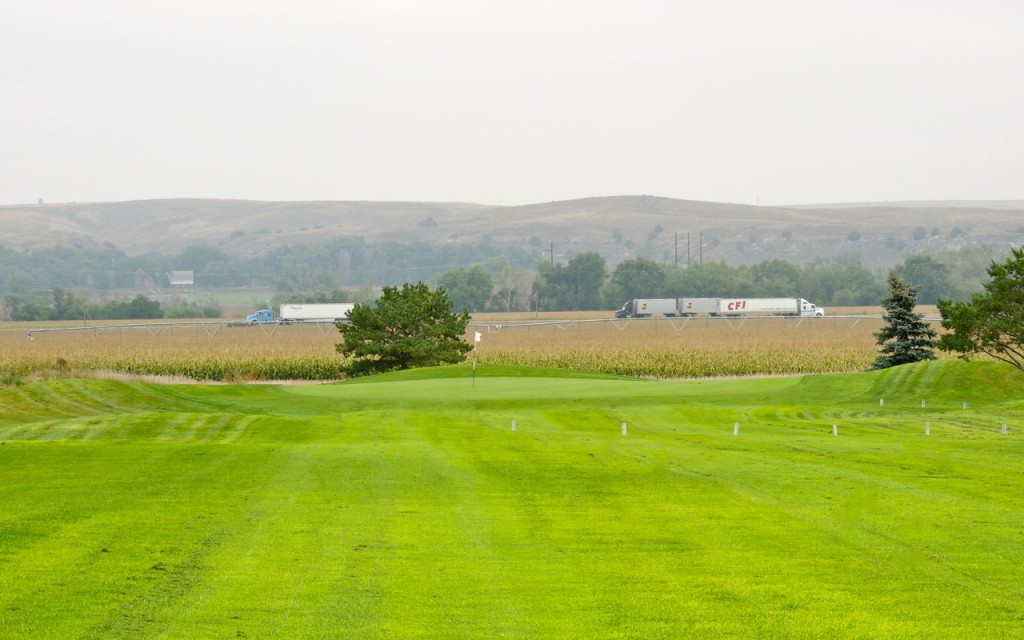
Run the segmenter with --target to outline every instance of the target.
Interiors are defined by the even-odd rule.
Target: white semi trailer
[[[820,317],[825,315],[825,310],[802,298],[677,298],[675,299],[636,299],[626,302],[622,308],[616,312],[616,318],[640,318],[661,315],[672,317],[685,317],[703,315],[718,317],[729,317],[766,315],[812,317]]]
[[[350,303],[331,303],[327,304],[280,304],[280,313],[275,317],[272,309],[262,309],[246,317],[247,324],[289,323],[304,322],[337,322],[347,320],[348,314],[356,305]]]
[[[825,310],[802,298],[718,298],[718,315],[801,315],[807,317],[819,317],[825,314]]]
[[[305,322],[336,322],[346,320],[349,312],[356,306],[351,303],[334,303],[330,304],[280,304],[280,321]]]

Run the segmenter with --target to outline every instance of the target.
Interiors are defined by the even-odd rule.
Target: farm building
[[[191,270],[183,270],[181,271],[172,271],[170,275],[170,284],[172,288],[189,288],[194,286],[194,272]]]

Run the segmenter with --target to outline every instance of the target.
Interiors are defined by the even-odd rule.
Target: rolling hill
[[[133,255],[149,252],[171,253],[192,245],[211,245],[231,255],[260,254],[285,245],[301,245],[343,236],[359,236],[370,242],[404,242],[455,243],[488,240],[497,244],[536,249],[539,260],[553,244],[556,259],[562,260],[584,251],[599,251],[612,265],[637,255],[680,264],[702,260],[725,260],[733,264],[780,258],[799,263],[852,252],[861,255],[867,264],[882,265],[897,263],[905,253],[980,245],[1001,246],[1024,243],[1024,201],[972,201],[802,205],[770,207],[673,199],[651,196],[612,196],[513,206],[496,206],[468,203],[336,201],[330,202],[271,202],[236,200],[184,199],[97,203],[16,205],[0,206],[0,245],[15,249],[61,246],[91,248],[111,245]]]

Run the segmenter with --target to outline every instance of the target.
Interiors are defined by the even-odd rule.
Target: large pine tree
[[[874,334],[881,349],[871,369],[880,369],[927,360],[937,359],[934,352],[937,340],[937,332],[923,319],[924,315],[914,312],[920,288],[911,286],[899,278],[894,272],[890,272],[888,279],[890,296],[882,301],[884,312],[882,316],[885,326]]]
[[[424,282],[413,284],[403,284],[401,289],[385,286],[375,306],[357,304],[348,314],[348,321],[337,325],[345,341],[335,346],[341,354],[353,357],[344,370],[351,376],[367,375],[397,370],[462,362],[473,347],[463,339],[470,318],[467,312],[453,313],[451,303],[444,289],[439,287],[432,292]]]

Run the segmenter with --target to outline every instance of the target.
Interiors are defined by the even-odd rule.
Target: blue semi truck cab
[[[275,322],[274,313],[272,309],[261,309],[252,314],[248,315],[245,320],[249,324],[258,324],[271,323]]]

